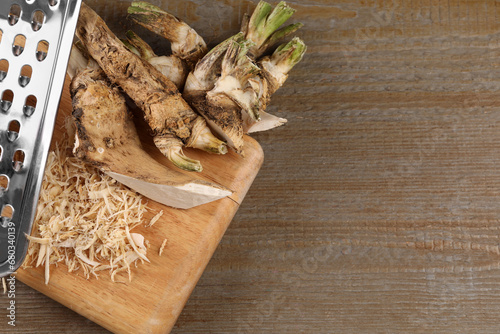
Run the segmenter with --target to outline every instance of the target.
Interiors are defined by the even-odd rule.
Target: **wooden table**
[[[496,1],[436,0],[308,0],[288,2],[299,11],[294,17],[306,25],[298,34],[310,46],[305,59],[292,73],[285,86],[276,93],[269,111],[289,120],[287,126],[254,136],[266,152],[264,165],[175,326],[173,333],[497,333],[500,319],[500,125],[500,5]],[[103,329],[19,282],[16,287],[17,327],[7,329],[7,333],[108,333]],[[189,22],[212,42],[237,31],[241,14],[254,8],[255,1],[200,1],[154,1]],[[125,10],[123,2],[87,1],[100,13]],[[6,308],[7,297],[0,296],[0,307]],[[0,332],[7,326],[2,316]]]

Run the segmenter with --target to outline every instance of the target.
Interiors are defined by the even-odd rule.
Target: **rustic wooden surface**
[[[284,87],[275,94],[270,111],[289,119],[287,126],[254,136],[263,148],[267,159],[171,333],[498,333],[500,297],[500,112],[498,97],[500,89],[500,5],[496,1],[450,0],[348,0],[306,0],[289,2],[299,10],[295,17],[306,25],[299,33],[309,45],[308,53]],[[103,329],[19,282],[17,286],[17,327],[7,333],[108,333]],[[214,25],[201,31],[204,36],[232,33],[241,12],[253,7],[256,1],[198,1],[189,2],[171,1],[165,7],[181,16],[188,13],[196,29],[210,21]],[[110,5],[96,0],[88,2],[103,13]],[[7,305],[5,297],[0,297],[0,305]],[[5,320],[0,320],[0,329],[6,328]],[[116,1],[117,11],[123,3]],[[208,6],[206,14],[200,4]]]

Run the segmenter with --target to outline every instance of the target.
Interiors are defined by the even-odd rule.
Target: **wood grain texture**
[[[310,47],[306,56],[271,102],[270,111],[290,120],[285,127],[252,136],[262,145],[267,159],[171,333],[498,333],[500,297],[500,167],[500,101],[500,4],[496,1],[446,0],[306,0],[288,2],[299,10],[296,18],[306,25],[298,33]],[[94,324],[19,283],[18,288],[18,324],[10,333],[72,333],[108,333]],[[199,1],[169,1],[167,8],[182,17],[187,12],[205,37],[229,34],[238,28],[235,22],[242,11],[255,6],[256,1]],[[89,0],[103,13],[109,5],[121,10],[122,2],[107,3]],[[209,6],[205,16],[202,6]]]

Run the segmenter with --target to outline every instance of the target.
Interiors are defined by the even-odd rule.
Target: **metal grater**
[[[28,241],[25,234],[30,234],[35,214],[47,157],[65,77],[66,70],[81,3],[81,0],[0,0],[0,28],[2,36],[0,40],[0,277],[13,273],[23,263],[28,247]]]

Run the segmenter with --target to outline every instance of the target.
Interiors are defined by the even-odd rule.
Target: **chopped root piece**
[[[159,252],[159,256],[161,256],[166,245],[167,241],[167,239],[164,239],[160,247]]]
[[[152,226],[161,218],[164,212],[163,211],[162,209],[161,211],[156,214],[151,220],[147,226],[147,227],[151,227]]]
[[[2,277],[3,293],[6,294],[7,292],[6,278],[4,277]],[[161,249],[160,251],[160,256],[161,254]],[[165,238],[165,240],[164,243],[166,240]]]

